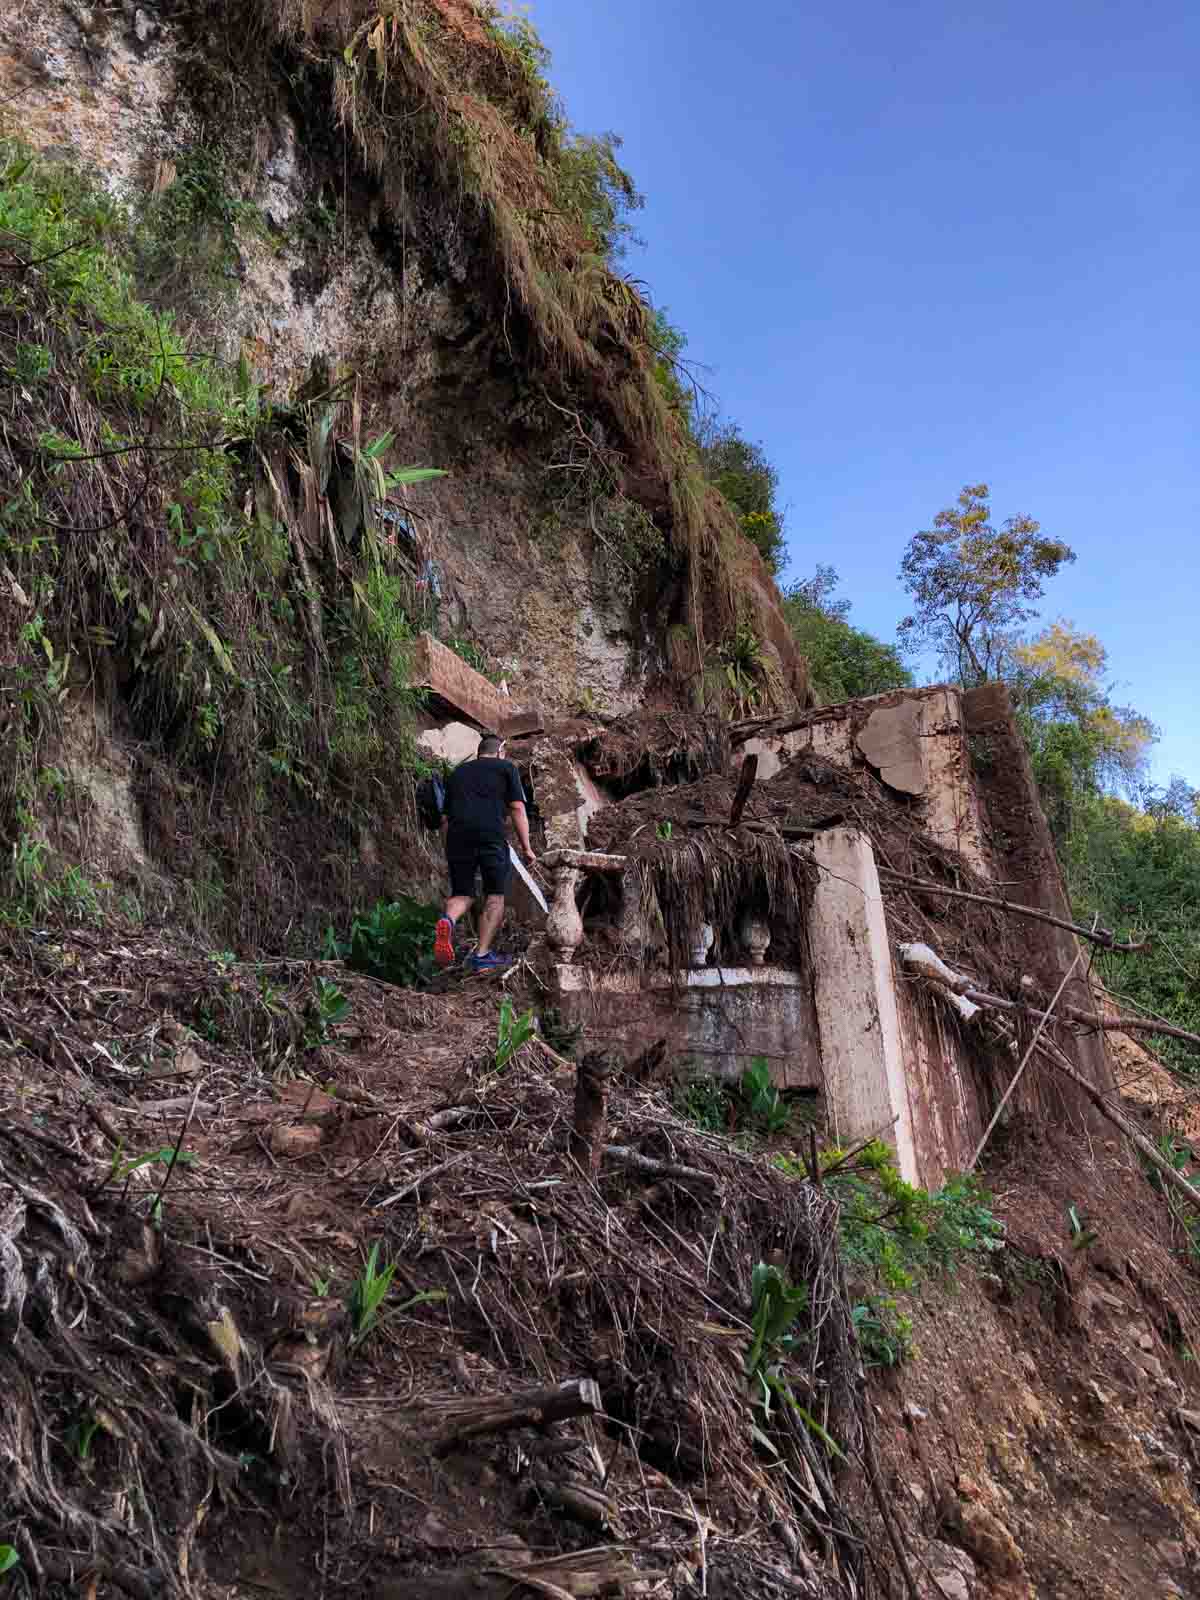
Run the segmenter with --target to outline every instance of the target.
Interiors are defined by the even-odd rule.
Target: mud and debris
[[[576,1071],[537,1038],[505,1073],[496,1073],[497,986],[466,982],[436,995],[398,990],[323,962],[238,963],[187,948],[170,933],[6,935],[0,1012],[5,1454],[2,1524],[34,1583],[50,1593],[93,1580],[97,1594],[306,1593],[314,1581],[396,1595],[654,1594],[845,1595],[854,1551],[865,1557],[854,1593],[889,1592],[887,1548],[862,1476],[863,1429],[874,1428],[884,1481],[914,1562],[959,1573],[975,1600],[1086,1592],[1115,1600],[1126,1582],[1184,1584],[1200,1553],[1196,1429],[1197,1294],[1186,1234],[1124,1151],[1017,1124],[1004,1132],[988,1175],[1008,1241],[976,1269],[905,1296],[917,1350],[903,1372],[862,1377],[837,1258],[836,1201],[774,1143],[758,1155],[680,1120],[662,1090],[616,1063],[608,1092],[609,1143],[641,1161],[605,1156],[594,1184],[567,1155]],[[810,1287],[809,1336],[790,1375],[799,1400],[849,1459],[830,1458],[807,1427],[782,1436],[786,1471],[754,1444],[743,1365],[751,1332],[750,1269],[765,1259]],[[434,1449],[448,1428],[521,1392],[587,1379],[599,1386],[601,1410],[573,1421],[482,1434],[465,1449]],[[376,1328],[359,1338],[355,1289],[372,1246],[395,1273]],[[346,1019],[314,1041],[311,1001],[318,979],[337,983],[351,1003]],[[812,1521],[795,1487],[817,1469],[826,1513]],[[1073,1245],[1070,1209],[1097,1234],[1085,1250]]]
[[[219,1574],[249,1578],[279,1522],[292,1559],[333,1584],[418,1581],[555,1557],[568,1594],[574,1558],[602,1540],[614,1565],[611,1593],[632,1593],[694,1563],[697,1517],[715,1548],[769,1518],[782,1541],[745,1570],[812,1571],[800,1593],[843,1593],[820,1567],[785,1481],[756,1461],[742,1362],[750,1332],[750,1268],[768,1255],[809,1286],[813,1330],[793,1387],[851,1453],[864,1426],[851,1329],[838,1282],[833,1199],[679,1120],[659,1095],[620,1078],[610,1094],[608,1140],[628,1155],[584,1180],[566,1153],[575,1071],[536,1039],[504,1074],[495,1070],[497,994],[485,984],[421,996],[338,971],[351,1013],[335,1038],[317,1046],[304,1034],[314,983],[331,964],[282,962],[242,968],[141,936],[110,949],[83,931],[10,943],[0,1033],[7,1056],[0,1135],[7,1335],[4,1522],[32,1570],[49,1544],[68,1553],[39,1569],[48,1581],[92,1572],[127,1592],[196,1592]],[[428,1436],[451,1412],[520,1390],[586,1377],[600,1386],[602,1415],[433,1453]],[[361,1338],[353,1291],[371,1246],[396,1274],[376,1330]],[[853,1517],[829,1507],[846,1562],[862,1561]],[[86,1461],[72,1442],[88,1431]]]

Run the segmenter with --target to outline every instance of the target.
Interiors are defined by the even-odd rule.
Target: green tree
[[[1084,633],[1060,618],[1030,640],[1008,645],[1006,676],[1021,729],[1030,754],[1043,805],[1056,839],[1066,839],[1079,806],[1093,797],[1122,790],[1129,795],[1137,793],[1145,775],[1146,755],[1159,734],[1149,719],[1131,708],[1114,705],[1106,683],[1107,651],[1095,635]]]
[[[778,472],[767,458],[762,445],[746,440],[738,425],[711,416],[695,425],[701,463],[707,478],[722,494],[737,514],[744,534],[759,550],[772,573],[779,571],[785,553],[784,518],[777,504]]]
[[[936,514],[933,528],[913,535],[902,560],[900,572],[905,589],[916,601],[913,613],[902,620],[897,631],[904,649],[935,648],[944,669],[968,687],[1002,675],[1012,640],[1035,614],[1029,602],[1041,598],[1044,582],[1075,557],[1068,544],[1042,536],[1039,523],[1026,515],[1008,519],[999,531],[991,524],[988,485],[966,485],[953,506]]]
[[[1077,805],[1069,832],[1061,847],[1076,914],[1086,919],[1097,913],[1104,925],[1154,933],[1149,949],[1132,958],[1103,954],[1099,960],[1101,976],[1110,989],[1183,1028],[1200,1033],[1200,793],[1179,778],[1166,789],[1143,789],[1138,806],[1114,796],[1095,796]],[[1200,1075],[1200,1059],[1181,1042],[1152,1038],[1148,1041],[1173,1067],[1194,1078]]]
[[[650,331],[650,341],[655,379],[673,407],[687,419],[690,428],[694,407],[694,390],[687,381],[687,372],[683,360],[683,353],[687,345],[687,336],[671,322],[665,308],[655,308]]]
[[[808,663],[812,687],[820,703],[831,704],[913,685],[913,675],[903,662],[897,648],[850,624],[847,617],[852,605],[848,600],[832,598],[840,580],[833,566],[819,565],[814,576],[790,587],[784,594],[784,615]]]

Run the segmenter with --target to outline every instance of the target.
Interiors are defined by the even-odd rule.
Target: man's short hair
[[[477,754],[481,756],[498,754],[503,745],[503,740],[497,736],[488,735],[482,738],[478,746]]]

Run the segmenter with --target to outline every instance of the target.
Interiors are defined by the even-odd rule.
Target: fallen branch
[[[1133,1018],[1121,1017],[1110,1019],[1086,1012],[1074,1007],[1068,1006],[1063,1008],[1065,1016],[1078,1023],[1101,1030],[1128,1033],[1160,1034],[1183,1041],[1200,1049],[1200,1035],[1188,1031],[1169,1024]]]
[[[486,1397],[455,1408],[458,1413],[432,1446],[436,1457],[449,1453],[456,1445],[484,1434],[506,1431],[521,1426],[540,1426],[576,1417],[593,1415],[601,1409],[600,1386],[592,1379],[576,1379],[546,1388],[505,1396]]]
[[[778,737],[805,727],[812,721],[812,712],[781,718],[753,718],[731,723],[729,729],[731,744],[739,745],[756,736]]]
[[[965,992],[970,986],[970,979],[951,970],[928,944],[921,943],[902,943],[897,947],[903,964],[921,976],[948,990],[948,998],[965,1022],[972,1023],[982,1009],[979,1004],[967,998]]]
[[[636,1172],[651,1178],[701,1182],[715,1187],[718,1181],[715,1175],[693,1167],[654,1160],[628,1147],[615,1145],[604,1145],[603,1154],[611,1160]]]
[[[887,1536],[892,1547],[910,1600],[921,1600],[921,1592],[914,1577],[890,1498],[883,1489],[871,1428],[867,1426],[863,1431],[863,1443],[868,1482]]]
[[[1148,949],[1150,941],[1119,943],[1111,931],[1103,928],[1090,929],[1036,908],[1024,906],[994,897],[937,884],[926,880],[910,877],[880,863],[878,871],[892,880],[923,891],[963,899],[1043,922],[1072,933],[1082,939],[1087,939],[1115,953],[1134,953]]]
[[[1100,1112],[1124,1134],[1139,1152],[1170,1185],[1172,1189],[1194,1209],[1200,1212],[1200,1193],[1161,1154],[1154,1145],[1133,1123],[1127,1116],[1107,1099],[1105,1095],[1080,1074],[1050,1041],[1043,1040],[1037,1043],[1037,1049],[1044,1059],[1066,1077],[1090,1099]]]
[[[459,1164],[467,1158],[464,1152],[426,1170],[403,1187],[385,1199],[377,1203],[376,1209],[382,1209],[397,1203],[418,1189],[429,1180],[446,1170]]]
[[[971,1020],[978,1008],[1022,1013],[1038,1021],[1044,1021],[1050,1013],[1026,1002],[1015,1001],[975,987],[971,979],[950,969],[927,944],[903,943],[896,947],[905,966],[942,988],[966,1020]],[[1160,1021],[1122,1016],[1104,1017],[1069,1004],[1057,1007],[1062,1018],[1078,1025],[1102,1031],[1164,1035],[1182,1041],[1200,1050],[1200,1035]],[[971,1005],[972,1015],[960,1011],[963,1003]],[[1062,983],[1067,983],[1078,962],[1078,957]]]
[[[1064,1019],[1080,1025],[1103,1031],[1134,1033],[1160,1034],[1178,1039],[1200,1049],[1200,1035],[1163,1023],[1125,1017],[1105,1018],[1068,1004],[1060,1007],[1060,1014]],[[983,1007],[1024,1013],[1036,1019],[1046,1015],[1041,1009],[1027,1003],[1011,1000],[971,986],[955,992]]]

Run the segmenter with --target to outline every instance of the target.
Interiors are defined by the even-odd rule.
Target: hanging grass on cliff
[[[38,157],[11,139],[0,141],[0,365],[12,400],[0,436],[0,651],[4,664],[4,732],[12,757],[0,778],[0,835],[15,865],[7,889],[40,912],[63,902],[54,844],[70,832],[74,855],[85,854],[87,795],[61,774],[58,755],[72,708],[96,699],[139,745],[135,782],[152,846],[162,864],[190,881],[209,929],[252,943],[287,932],[278,883],[305,879],[313,924],[344,909],[345,857],[386,793],[392,812],[403,805],[403,775],[414,763],[407,649],[417,614],[409,578],[381,536],[374,510],[395,484],[433,476],[427,469],[389,475],[380,463],[388,441],[364,441],[356,407],[332,393],[317,405],[272,407],[247,375],[190,346],[171,316],[139,298],[133,273],[154,246],[146,227],[65,163]]]
[[[453,257],[480,262],[475,279],[491,296],[488,314],[509,357],[517,357],[548,434],[566,429],[572,447],[569,469],[593,485],[582,519],[657,597],[663,626],[676,629],[668,664],[677,683],[698,687],[708,653],[743,626],[761,642],[763,699],[780,705],[808,699],[804,664],[782,615],[770,572],[725,497],[705,478],[678,385],[661,380],[673,360],[663,344],[661,318],[616,263],[641,197],[619,161],[619,140],[576,135],[546,78],[548,56],[528,21],[504,17],[496,7],[445,0],[398,0],[385,7],[349,2],[317,16],[294,0],[266,0],[265,13],[284,39],[324,65],[332,80],[333,109],[398,228],[406,228],[415,195],[437,210],[440,245]]]

